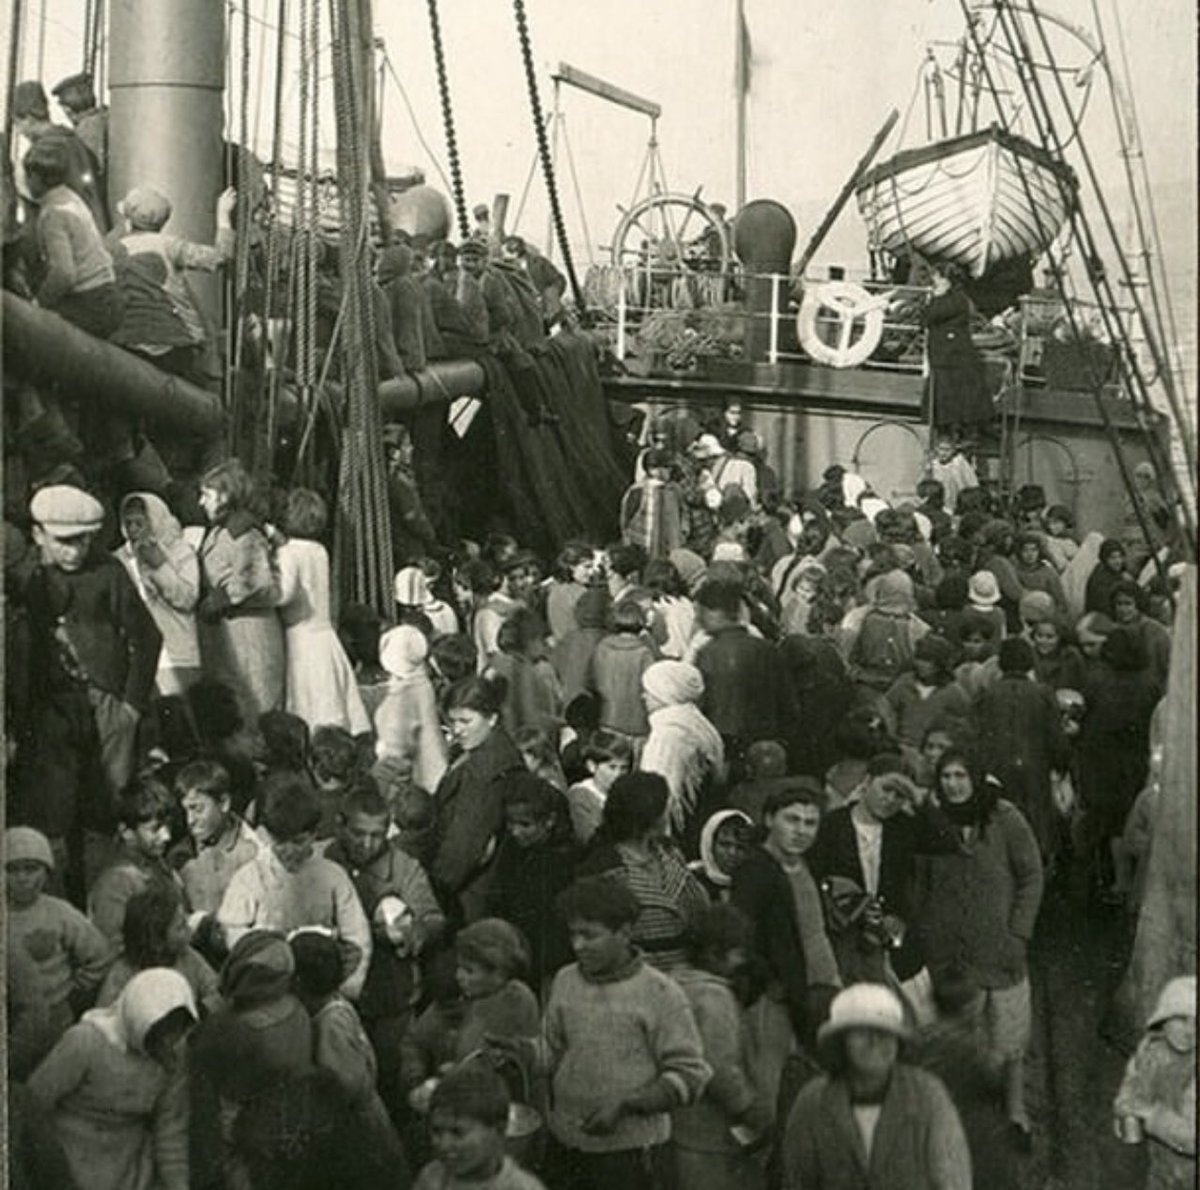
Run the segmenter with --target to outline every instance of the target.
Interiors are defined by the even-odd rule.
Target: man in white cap
[[[801,1090],[788,1119],[783,1147],[785,1185],[820,1190],[852,1186],[887,1187],[891,1190],[969,1190],[972,1184],[970,1154],[958,1112],[938,1077],[899,1060],[909,1035],[902,1003],[892,990],[881,984],[857,983],[841,991],[832,1002],[829,1018],[818,1031],[818,1046],[827,1074],[811,1081]]]
[[[85,844],[92,844],[91,857],[99,861],[99,839],[112,833],[113,798],[133,775],[137,729],[154,687],[162,636],[124,568],[112,557],[92,549],[104,521],[104,507],[89,493],[66,484],[40,488],[29,504],[34,538],[41,560],[25,591],[31,634],[31,710],[27,738],[18,741],[15,795],[22,820],[42,830],[54,845],[71,898],[82,905],[86,882]]]

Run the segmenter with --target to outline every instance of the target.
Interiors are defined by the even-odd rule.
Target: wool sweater
[[[212,843],[197,848],[190,839],[177,854],[182,860],[178,869],[189,908],[195,913],[216,914],[234,874],[243,866],[257,856],[263,848],[262,840],[239,816],[231,815],[226,831]]]
[[[20,950],[30,959],[36,971],[36,979],[30,989],[40,1002],[52,1008],[66,1004],[73,993],[88,993],[99,987],[111,958],[110,945],[96,926],[76,908],[60,898],[42,894],[29,907],[6,906],[7,945],[9,953]]]
[[[713,1073],[703,1056],[703,1044],[685,994],[673,979],[637,959],[618,975],[603,982],[587,978],[574,963],[560,971],[554,981],[543,1023],[544,1056],[552,1077],[551,1132],[563,1146],[587,1152],[611,1152],[645,1148],[664,1143],[670,1138],[671,1118],[668,1113],[623,1116],[612,1133],[601,1137],[583,1132],[581,1123],[596,1107],[641,1089],[660,1077],[671,1085],[681,1106],[697,1101]]]
[[[603,638],[597,645],[592,657],[590,680],[600,702],[601,726],[631,737],[645,737],[649,730],[647,714],[642,697],[641,679],[644,672],[657,658],[656,652],[645,636],[628,633],[613,633]]]
[[[154,861],[128,850],[123,858],[100,873],[92,887],[88,899],[88,914],[95,925],[108,941],[115,955],[123,950],[122,931],[127,903],[132,897],[154,885],[170,884],[180,888],[178,877],[162,860]]]
[[[712,1077],[698,1100],[672,1112],[672,1139],[677,1147],[716,1153],[738,1152],[740,1147],[729,1130],[736,1124],[743,1124],[757,1132],[765,1129],[771,1118],[770,1106],[758,1100],[748,1066],[747,1040],[741,1010],[727,980],[689,965],[672,972],[692,1010],[703,1045],[704,1058],[712,1070]]]
[[[894,1067],[874,1133],[870,1156],[865,1152],[845,1081],[822,1076],[808,1083],[799,1094],[788,1121],[783,1146],[786,1184],[806,1190],[968,1190],[972,1184],[970,1154],[957,1112],[940,1080],[927,1072],[901,1064]]]
[[[970,710],[969,700],[964,690],[954,680],[937,687],[922,687],[912,672],[900,675],[886,693],[885,697],[895,717],[895,735],[900,742],[919,747],[925,732],[933,723],[946,719],[964,719]]]
[[[354,944],[362,957],[340,989],[353,1000],[361,992],[373,950],[370,926],[351,880],[343,868],[320,855],[313,855],[295,872],[288,872],[268,849],[236,872],[223,899],[217,916],[230,950],[245,933],[255,928],[280,930],[285,933],[310,925],[331,928],[340,939]]]
[[[39,1103],[53,1113],[55,1128],[77,1182],[91,1190],[188,1190],[187,1093],[182,1070],[173,1076],[138,1049],[119,1047],[88,1019],[70,1028],[52,1052],[31,1076],[28,1086]]]

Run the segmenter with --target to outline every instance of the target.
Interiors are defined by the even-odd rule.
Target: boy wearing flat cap
[[[103,520],[104,508],[92,495],[69,485],[52,485],[38,490],[30,504],[34,543],[40,552],[40,565],[31,578],[27,595],[32,644],[31,711],[27,738],[18,741],[16,807],[21,820],[42,829],[65,864],[67,893],[80,905],[85,901],[85,843],[112,834],[114,797],[133,775],[137,727],[153,691],[162,636],[121,563],[92,549]]]

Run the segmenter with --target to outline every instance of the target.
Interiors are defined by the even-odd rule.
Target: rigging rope
[[[514,0],[514,8],[523,64],[538,150],[550,205],[551,218],[563,263],[578,310],[581,315],[586,311],[586,301],[573,262],[555,179],[553,163],[546,135],[544,114],[538,89],[524,0]]]
[[[1130,496],[1139,526],[1148,544],[1153,541],[1144,502],[1134,482],[1119,435],[1113,422],[1104,397],[1104,378],[1096,364],[1089,359],[1088,368],[1095,404],[1107,437],[1111,444],[1124,487]],[[1064,297],[1067,317],[1072,331],[1072,342],[1085,342],[1068,291],[1068,279],[1062,266],[1052,253],[1047,258],[1059,291]],[[1013,49],[1013,56],[1019,67],[1022,57],[1013,46],[1012,34],[1003,18],[1003,4],[997,2],[998,23]],[[1036,220],[1041,225],[1041,212],[1033,200],[1024,168],[1021,164],[1020,171],[1023,187]],[[998,93],[990,67],[977,44],[988,86],[999,108]],[[1080,225],[1087,226],[1077,203],[1070,216],[1070,225],[1076,235],[1080,235]],[[1050,138],[1043,128],[1039,112],[1031,105],[1030,110],[1040,138],[1047,145]],[[1166,576],[1155,552],[1156,563],[1165,584]],[[969,17],[966,0],[959,0],[965,15]],[[1108,313],[1101,302],[1101,312],[1107,323]],[[1089,276],[1096,285],[1094,270],[1088,269]],[[1124,353],[1118,351],[1118,358],[1124,363]],[[1027,98],[1033,98],[1032,90],[1026,89]],[[1025,77],[1021,75],[1022,86],[1028,86]],[[1006,128],[1008,123],[1001,112],[1000,116]],[[1146,431],[1139,414],[1139,427]],[[1035,75],[1031,86],[1038,86]],[[1093,253],[1089,252],[1089,259],[1096,259]]]
[[[407,93],[386,49],[383,61],[389,74],[396,85],[410,119],[417,140],[438,173],[447,192],[452,192],[452,186],[439,160],[424,136]]]
[[[471,229],[467,210],[450,93],[443,46],[437,0],[428,0],[428,9],[438,86],[451,180],[451,192],[461,239],[465,240],[469,237]]]

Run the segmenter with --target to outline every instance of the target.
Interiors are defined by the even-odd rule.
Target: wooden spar
[[[110,407],[143,419],[153,425],[178,434],[215,438],[224,428],[224,415],[218,396],[157,368],[152,364],[114,344],[94,338],[50,311],[42,310],[7,290],[3,291],[3,363],[15,375],[35,383],[53,384],[68,395],[85,400],[95,399]]]
[[[801,279],[805,270],[849,199],[854,192],[859,181],[868,169],[899,117],[898,109],[893,109],[873,139],[869,147],[818,226],[792,270],[793,278]]]
[[[562,82],[593,95],[643,114],[655,121],[662,113],[661,105],[643,98],[574,67],[564,62],[560,62],[558,70],[551,78],[556,82]]]

